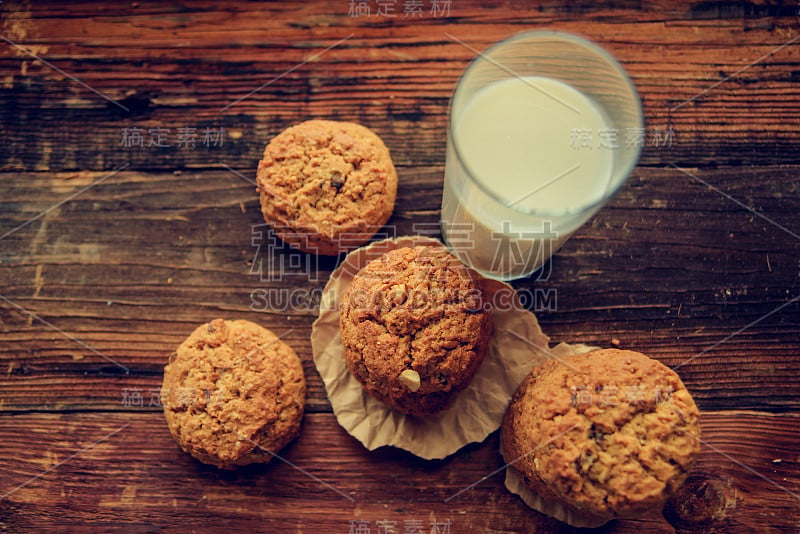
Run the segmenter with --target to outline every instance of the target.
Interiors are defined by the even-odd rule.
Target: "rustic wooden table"
[[[400,235],[438,226],[448,101],[455,82],[475,51],[523,29],[552,28],[578,33],[598,42],[623,62],[641,94],[647,123],[640,163],[620,193],[556,253],[545,275],[515,282],[516,288],[548,296],[532,304],[545,331],[556,341],[638,349],[677,369],[702,409],[703,450],[683,492],[660,513],[606,525],[607,532],[800,532],[800,219],[800,6],[796,1],[510,2],[487,6],[473,0],[351,1],[291,3],[193,2],[5,2],[0,3],[0,322],[0,532],[59,530],[122,532],[185,531],[332,532],[556,532],[567,527],[530,509],[504,489],[497,433],[441,461],[422,461],[400,450],[367,451],[338,426],[311,358],[310,335],[317,296],[337,260],[309,258],[281,266],[286,251],[256,247],[263,226],[252,181],[263,146],[277,131],[308,118],[351,120],[366,124],[384,138],[399,169],[400,186],[392,223]],[[282,335],[302,356],[309,386],[303,433],[284,453],[286,461],[227,473],[199,464],[179,451],[166,430],[157,395],[166,358],[195,326],[218,316],[254,320]],[[250,294],[258,289],[307,291],[293,303],[262,306]],[[281,282],[268,270],[286,268]]]

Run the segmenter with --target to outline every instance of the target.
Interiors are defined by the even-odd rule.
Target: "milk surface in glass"
[[[510,78],[492,83],[481,89],[467,102],[459,116],[452,119],[442,212],[443,232],[455,253],[468,265],[495,278],[510,279],[535,271],[595,210],[587,213],[585,208],[603,197],[610,185],[616,149],[623,141],[599,106],[585,95],[565,83],[545,77],[529,76]],[[492,207],[491,195],[508,209],[499,214],[496,206]],[[473,180],[452,173],[470,173]]]

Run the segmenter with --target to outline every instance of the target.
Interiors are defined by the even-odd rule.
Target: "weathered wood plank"
[[[678,369],[703,410],[703,452],[686,489],[664,512],[600,529],[609,532],[754,532],[799,530],[800,396],[800,265],[797,253],[800,165],[800,22],[795,1],[704,2],[694,1],[507,2],[490,6],[476,0],[452,1],[448,17],[431,14],[426,1],[421,17],[348,17],[349,2],[318,2],[64,3],[3,1],[0,5],[0,282],[0,531],[86,530],[134,532],[204,530],[350,532],[350,521],[363,520],[376,533],[381,520],[395,521],[398,531],[415,522],[450,521],[451,532],[563,532],[564,526],[529,510],[503,489],[500,473],[446,503],[451,495],[501,466],[496,435],[441,462],[423,462],[397,450],[367,452],[337,426],[311,358],[309,337],[317,296],[338,260],[296,256],[281,247],[255,246],[263,227],[251,178],[265,142],[280,129],[309,117],[360,121],[378,131],[390,147],[402,180],[392,224],[398,234],[438,231],[448,101],[456,80],[476,51],[519,30],[550,27],[585,35],[609,50],[625,65],[641,94],[648,128],[641,165],[617,197],[570,240],[539,275],[514,283],[553,340],[639,349]],[[254,320],[280,333],[302,357],[310,390],[304,432],[285,457],[349,498],[283,463],[226,474],[200,465],[178,451],[166,430],[155,396],[165,359],[196,325],[217,316]],[[178,138],[183,128],[196,128],[195,146],[180,146]],[[162,129],[168,147],[151,147],[152,129]],[[135,127],[143,135],[142,146],[129,142]],[[118,102],[108,101],[69,75]]]
[[[557,532],[564,527],[530,510],[502,487],[502,471],[451,499],[458,492],[502,467],[496,432],[483,444],[470,446],[445,461],[427,462],[391,448],[369,453],[340,429],[331,414],[307,415],[301,437],[281,455],[297,468],[274,460],[272,464],[230,473],[201,465],[177,450],[159,414],[98,413],[94,414],[28,414],[0,416],[0,454],[7,460],[0,478],[0,524],[10,531],[64,528],[120,529],[150,531],[164,526],[207,529],[232,525],[262,531],[285,529],[306,532],[348,532],[350,520],[369,521],[374,532],[378,520],[396,521],[401,530],[404,522],[421,520],[428,530],[431,521],[451,521],[451,532]],[[689,487],[706,489],[677,499],[666,515],[679,532],[781,529],[796,530],[800,499],[800,451],[796,437],[800,422],[797,415],[774,416],[740,412],[707,412],[702,417],[703,447]],[[670,532],[670,525],[654,513],[636,521],[616,521],[604,529],[608,532]]]
[[[196,325],[218,316],[254,320],[282,334],[304,359],[309,380],[309,409],[329,411],[322,384],[312,365],[309,337],[321,290],[337,261],[295,253],[279,245],[270,249],[263,233],[259,249],[252,241],[264,229],[252,185],[227,171],[186,172],[180,175],[123,171],[1,240],[0,295],[12,302],[0,301],[0,399],[4,410],[120,409],[127,392],[147,393],[158,386],[165,359]],[[780,225],[784,230],[762,219],[677,169],[639,169],[615,199],[567,242],[544,272],[514,283],[554,340],[639,349],[678,369],[704,409],[732,408],[783,411],[795,409],[800,398],[800,363],[797,358],[800,318],[798,262],[791,214],[799,210],[800,171],[797,166],[687,171]],[[0,219],[1,235],[92,183],[102,175],[30,173],[0,183],[1,197],[21,200],[5,204]],[[399,206],[391,222],[399,235],[437,229],[441,174],[436,167],[417,172],[402,168]]]
[[[702,165],[799,163],[800,154],[796,149],[800,127],[800,48],[796,7],[791,1],[718,5],[706,2],[609,2],[577,7],[567,2],[526,3],[488,8],[467,0],[451,4],[451,16],[348,17],[348,2],[328,4],[236,6],[200,3],[187,10],[122,4],[98,16],[95,4],[21,9],[5,3],[3,35],[129,109],[124,110],[8,43],[0,45],[0,140],[5,149],[0,168],[8,170],[110,170],[127,163],[136,168],[174,169],[223,164],[253,168],[267,140],[285,127],[308,117],[322,117],[363,122],[383,136],[400,165],[436,165],[444,160],[447,103],[458,76],[476,52],[453,40],[458,38],[477,50],[520,30],[551,27],[584,35],[603,45],[625,64],[642,96],[649,130],[642,165],[685,164]],[[152,147],[150,129],[169,129],[163,148]],[[180,128],[197,128],[194,148],[179,142]],[[133,127],[142,129],[144,147],[124,141]],[[205,141],[205,129],[225,129],[220,141]],[[662,136],[670,129],[675,135],[668,145]]]

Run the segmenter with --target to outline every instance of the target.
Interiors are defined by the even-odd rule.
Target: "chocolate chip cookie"
[[[354,123],[323,120],[310,120],[284,130],[270,141],[258,166],[257,179],[263,216],[278,237],[293,247],[312,254],[334,255],[356,248],[369,240],[389,219],[394,206],[398,182],[396,171],[387,148],[381,139],[366,127]]]
[[[659,506],[683,483],[700,448],[699,410],[677,374],[659,362],[637,352],[612,349],[603,349],[548,362],[534,369],[513,397],[502,424],[501,445],[506,461],[521,474],[526,485],[544,499],[554,500],[579,513],[603,519],[632,515],[642,510]]]

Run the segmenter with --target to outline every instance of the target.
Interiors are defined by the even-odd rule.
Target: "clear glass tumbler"
[[[450,103],[447,151],[441,219],[442,231],[446,243],[463,262],[490,278],[508,280],[529,276],[545,263],[552,254],[620,188],[636,164],[645,141],[642,111],[637,91],[620,64],[604,50],[588,40],[563,32],[535,31],[515,35],[488,48],[471,62],[458,82]]]

